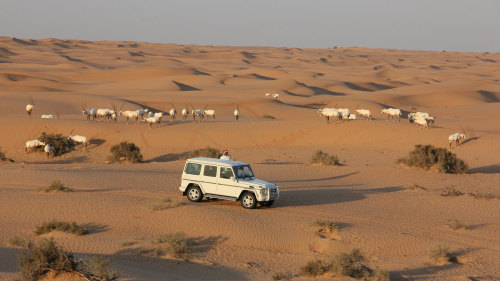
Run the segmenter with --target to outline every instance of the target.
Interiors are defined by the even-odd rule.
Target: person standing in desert
[[[231,158],[228,154],[228,150],[224,150],[223,153],[223,155],[219,158],[222,160],[231,160]]]

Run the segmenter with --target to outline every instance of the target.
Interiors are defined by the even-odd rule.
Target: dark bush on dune
[[[199,149],[191,151],[186,157],[186,159],[189,158],[204,157],[215,158],[219,158],[222,156],[222,152],[219,150],[208,146],[205,148]]]
[[[107,158],[111,162],[124,162],[139,163],[143,161],[143,157],[140,152],[140,149],[133,143],[123,142],[117,145],[116,145],[111,148],[111,155]]]
[[[1,151],[1,146],[0,149],[0,161],[6,161],[7,159],[4,152]]]
[[[58,156],[69,152],[73,150],[74,144],[71,140],[69,140],[67,136],[63,136],[62,134],[48,134],[44,132],[43,132],[41,136],[37,139],[40,141],[53,146],[54,148],[54,156]],[[39,147],[36,151],[43,151],[43,147]]]
[[[439,172],[457,174],[466,173],[470,167],[462,160],[456,157],[456,155],[443,148],[436,148],[431,145],[420,145],[415,145],[415,149],[409,152],[409,157],[398,159],[396,163],[405,165],[409,167],[415,167],[421,169],[428,170],[436,167]]]

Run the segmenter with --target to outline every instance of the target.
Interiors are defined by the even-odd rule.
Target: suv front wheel
[[[199,187],[197,186],[191,186],[193,187],[189,187],[187,191],[187,199],[193,202],[198,202],[202,200],[203,196],[203,195]]]
[[[248,209],[252,209],[256,207],[257,203],[257,202],[256,198],[254,194],[250,192],[246,192],[241,198],[241,204],[244,208]]]

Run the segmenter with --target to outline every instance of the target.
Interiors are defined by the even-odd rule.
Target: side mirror
[[[230,177],[230,178],[233,182],[237,182],[236,178],[234,177]]]

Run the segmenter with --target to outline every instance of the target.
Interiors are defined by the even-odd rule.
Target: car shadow
[[[310,189],[292,190],[282,189],[280,192],[280,198],[276,203],[277,207],[295,206],[310,206],[331,204],[349,202],[357,201],[365,199],[367,194],[371,194],[395,192],[405,189],[399,185],[394,187],[390,187],[367,189],[360,189],[356,190],[348,189]]]

